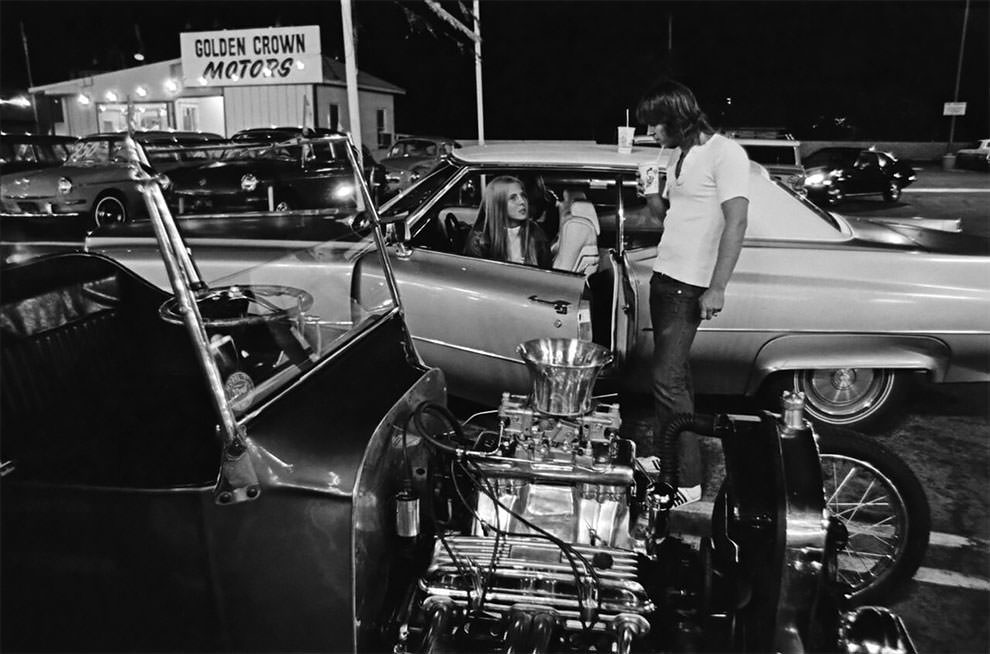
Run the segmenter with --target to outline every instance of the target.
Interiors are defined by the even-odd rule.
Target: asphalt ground
[[[848,199],[833,210],[839,213],[867,217],[890,217],[907,218],[916,217],[961,219],[963,232],[990,238],[990,171],[954,170],[946,171],[935,165],[916,166],[917,179],[913,184],[905,188],[899,200],[893,203],[884,202],[880,195],[858,196]]]

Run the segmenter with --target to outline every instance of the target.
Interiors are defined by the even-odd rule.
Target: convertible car
[[[657,159],[657,149],[635,149],[631,155],[618,155],[612,146],[525,143],[463,148],[415,186],[382,207],[382,216],[407,234],[392,249],[392,259],[406,306],[406,319],[423,360],[444,370],[457,395],[491,404],[504,391],[523,392],[528,384],[526,371],[513,352],[518,342],[535,336],[588,338],[613,350],[616,360],[598,383],[631,392],[647,392],[652,343],[647,291],[659,233],[636,189],[637,165]],[[784,387],[806,393],[809,414],[818,421],[862,429],[880,427],[897,418],[913,377],[921,374],[937,382],[988,381],[990,292],[985,283],[990,249],[986,239],[940,229],[934,221],[877,222],[838,216],[824,211],[769,178],[760,166],[753,164],[748,236],[727,294],[725,312],[701,326],[692,351],[697,393],[777,397]],[[485,181],[502,174],[518,175],[533,189],[529,201],[540,206],[549,232],[554,224],[552,195],[574,185],[584,189],[600,220],[600,267],[588,279],[579,274],[472,258],[461,254],[465,235],[478,217]],[[224,276],[231,261],[259,261],[308,237],[302,224],[291,234],[274,222],[231,223],[182,220],[207,279]],[[152,250],[137,247],[139,225],[98,229],[87,242],[89,250],[105,253],[160,284],[168,284]]]
[[[726,484],[699,552],[671,531],[673,465],[654,480],[635,466],[634,445],[620,436],[619,407],[590,397],[595,375],[611,356],[606,347],[571,339],[534,339],[519,348],[523,361],[541,371],[533,398],[546,391],[551,403],[505,394],[493,428],[455,418],[445,405],[443,373],[422,365],[403,321],[402,306],[375,212],[324,215],[320,244],[288,250],[260,265],[231,262],[223,278],[205,282],[155,182],[146,180],[143,192],[168,290],[149,283],[112,259],[91,252],[44,256],[4,270],[0,280],[0,318],[2,357],[0,470],[3,597],[0,642],[4,651],[327,651],[645,652],[742,651],[914,652],[898,616],[878,607],[854,607],[837,563],[848,537],[841,519],[826,509],[818,443],[796,396],[787,398],[781,416],[689,416],[679,424],[719,439],[725,452]]]

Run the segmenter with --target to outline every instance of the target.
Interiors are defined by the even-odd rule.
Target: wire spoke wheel
[[[823,455],[822,460],[828,510],[843,522],[848,532],[848,544],[839,554],[838,578],[854,588],[861,588],[887,573],[903,549],[903,540],[907,519],[903,500],[888,479],[873,468],[857,460],[835,455]]]
[[[849,538],[838,553],[837,579],[849,587],[854,600],[861,602],[875,599],[888,591],[895,585],[911,577],[919,566],[927,546],[930,528],[930,511],[923,489],[915,476],[901,459],[878,443],[847,429],[820,434],[822,472],[827,510],[845,526]]]

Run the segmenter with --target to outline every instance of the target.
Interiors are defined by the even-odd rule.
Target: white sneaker
[[[678,487],[677,492],[674,498],[673,507],[676,508],[691,503],[699,501],[702,493],[701,484],[690,487]]]

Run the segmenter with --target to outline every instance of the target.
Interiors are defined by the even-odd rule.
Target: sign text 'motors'
[[[322,81],[322,65],[319,26],[288,27],[187,33],[181,34],[183,75],[186,84],[195,86],[285,83],[313,83]]]

